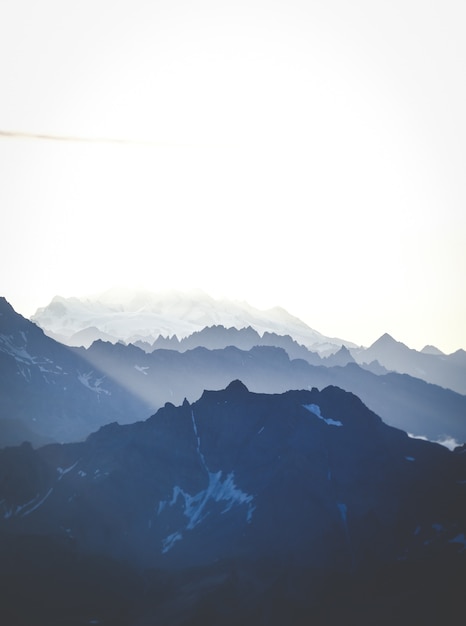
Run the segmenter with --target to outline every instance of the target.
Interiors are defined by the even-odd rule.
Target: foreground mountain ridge
[[[78,623],[76,616],[86,610],[88,623],[116,623],[136,626],[190,624],[338,624],[345,614],[348,623],[429,623],[430,616],[446,623],[463,602],[455,584],[465,570],[466,547],[466,455],[463,448],[452,453],[437,444],[411,439],[401,431],[387,426],[354,395],[334,387],[276,394],[253,394],[238,379],[221,391],[205,391],[197,401],[176,406],[169,402],[148,420],[125,426],[108,425],[79,444],[51,445],[35,450],[26,445],[0,451],[0,577],[8,593],[0,610],[20,617],[35,609],[31,623]],[[119,621],[109,621],[109,599],[102,600],[79,588],[71,606],[46,603],[32,609],[26,600],[52,578],[61,589],[60,574],[63,563],[76,562],[78,580],[106,567],[104,558],[113,560],[115,573],[126,564],[113,592],[114,606],[125,605]],[[372,594],[357,599],[347,596],[347,590],[367,586],[366,573],[372,572]],[[434,577],[436,588],[424,587],[421,571],[433,574],[441,569],[443,578]],[[38,571],[30,588],[16,587],[30,571]],[[46,564],[39,561],[47,545],[53,556]],[[10,557],[9,545],[17,548],[16,561]],[[404,583],[386,585],[392,575]],[[18,596],[24,599],[20,607],[13,604]]]

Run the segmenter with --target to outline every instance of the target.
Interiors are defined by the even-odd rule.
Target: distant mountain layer
[[[344,348],[327,359],[318,359],[316,366],[302,358],[291,358],[284,348],[263,345],[244,351],[233,346],[212,350],[200,347],[184,352],[160,349],[147,353],[135,346],[96,341],[89,349],[67,347],[46,336],[36,325],[17,314],[4,299],[0,301],[0,421],[0,447],[28,440],[37,446],[49,441],[64,442],[82,440],[99,427],[110,422],[131,423],[148,416],[167,402],[181,403],[185,397],[193,402],[205,388],[220,389],[236,378],[242,379],[252,391],[278,393],[293,389],[323,388],[332,384],[357,394],[367,406],[381,416],[383,420],[414,435],[447,442],[450,446],[466,441],[466,397],[407,375],[395,374],[377,375],[358,366]],[[282,339],[301,354],[303,349],[284,338]]]
[[[351,353],[358,364],[367,364],[376,361],[387,370],[404,373],[453,390],[466,395],[466,352],[461,349],[450,355],[446,355],[431,347],[424,348],[421,352],[411,349],[404,344],[395,340],[389,334],[385,334],[368,348],[351,349]]]
[[[217,349],[234,346],[246,351],[259,344],[285,348],[291,359],[302,358],[314,365],[321,364],[326,366],[343,365],[355,361],[366,369],[378,374],[393,371],[407,374],[466,395],[466,351],[460,350],[447,356],[433,346],[427,346],[420,352],[409,348],[386,334],[381,337],[368,348],[360,347],[348,341],[324,336],[281,308],[260,311],[244,302],[216,300],[201,291],[185,293],[173,291],[156,294],[148,292],[113,290],[88,298],[64,298],[56,296],[48,306],[38,310],[32,318],[49,336],[67,345],[88,347],[97,340],[132,343],[148,351],[160,348],[184,351],[198,347]]]
[[[408,624],[455,624],[464,606],[463,582],[466,571],[466,456],[464,448],[451,452],[435,444],[409,438],[405,433],[387,426],[354,395],[333,387],[269,395],[251,393],[238,379],[219,391],[205,391],[197,401],[176,406],[168,403],[147,421],[125,426],[108,425],[79,444],[50,445],[35,451],[28,445],[0,450],[0,582],[2,586],[1,624],[112,624],[122,626],[145,626],[263,624],[270,626]]]
[[[246,351],[256,346],[272,346],[284,348],[291,359],[303,359],[313,365],[323,365],[327,367],[342,366],[355,362],[374,373],[385,374],[391,371],[409,374],[414,377],[451,389],[466,395],[466,354],[462,349],[450,355],[446,355],[432,348],[418,352],[395,340],[387,334],[384,335],[368,348],[348,348],[344,345],[335,352],[327,356],[310,350],[288,336],[265,332],[261,337],[252,327],[240,329],[214,326],[205,328],[181,339],[174,336],[169,338],[159,337],[152,345],[141,341],[134,343],[146,351],[162,348],[183,351],[200,347],[211,349],[221,349],[232,345]]]
[[[253,328],[261,335],[267,332],[290,336],[299,343],[320,351],[333,351],[344,343],[352,346],[356,345],[334,338],[329,338],[312,329],[301,320],[279,307],[261,311],[244,302],[215,299],[200,290],[186,293],[174,291],[159,293],[114,290],[110,290],[102,294],[86,298],[63,298],[57,295],[48,306],[39,309],[31,319],[51,336],[70,345],[88,345],[97,338],[114,341],[122,340],[127,343],[133,343],[139,340],[152,344],[159,336],[170,337],[174,335],[181,339],[208,326],[221,325],[227,328]]]

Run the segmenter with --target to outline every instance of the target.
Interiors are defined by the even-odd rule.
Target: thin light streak
[[[195,142],[191,143],[187,142],[165,142],[135,139],[104,137],[88,137],[42,133],[37,133],[18,131],[0,130],[0,139],[46,141],[72,143],[106,144],[121,145],[128,145],[152,147],[177,148],[190,148],[225,149],[238,148],[240,145],[229,142],[221,142],[217,143],[211,142]]]
[[[50,141],[69,142],[92,143],[122,144],[137,145],[160,146],[164,144],[159,142],[130,139],[99,137],[83,137],[75,136],[59,135],[44,133],[36,133],[16,131],[12,131],[0,130],[0,138],[11,139],[39,140]]]

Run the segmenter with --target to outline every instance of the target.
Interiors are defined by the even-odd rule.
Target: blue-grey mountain
[[[466,439],[466,397],[415,378],[394,373],[378,376],[356,365],[345,348],[328,358],[317,357],[317,366],[304,359],[291,358],[285,349],[262,345],[245,351],[234,347],[212,350],[200,347],[183,352],[159,349],[148,353],[134,346],[97,341],[88,349],[67,347],[46,336],[38,327],[13,311],[4,298],[0,303],[0,354],[2,375],[0,379],[0,445],[17,444],[27,440],[38,446],[48,441],[79,441],[101,425],[111,422],[129,423],[148,416],[169,401],[180,404],[185,396],[190,402],[198,398],[204,388],[220,389],[236,378],[242,379],[252,391],[269,393],[336,385],[356,394],[388,423],[416,435],[435,440],[454,440],[462,444]],[[289,338],[283,337],[286,346],[302,353]],[[216,327],[215,333],[224,331]]]
[[[108,425],[79,444],[51,445],[35,450],[28,445],[0,450],[0,578],[4,595],[0,611],[2,623],[54,624],[107,623],[136,626],[188,624],[332,624],[349,623],[368,624],[448,623],[463,604],[460,582],[466,571],[466,455],[463,448],[452,452],[438,445],[413,439],[401,431],[387,426],[354,395],[333,387],[269,395],[252,393],[237,380],[222,391],[205,391],[198,401],[177,406],[168,403],[147,421],[125,426]]]

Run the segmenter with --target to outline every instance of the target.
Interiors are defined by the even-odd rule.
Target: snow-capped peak
[[[199,289],[185,292],[172,290],[155,293],[147,291],[124,288],[112,288],[102,293],[80,298],[64,298],[57,295],[48,306],[38,309],[31,319],[48,333],[66,343],[74,345],[73,335],[93,326],[101,332],[128,343],[140,339],[152,342],[159,336],[176,336],[181,339],[208,326],[222,325],[226,328],[253,328],[261,335],[267,332],[290,336],[301,344],[317,349],[320,344],[342,345],[342,341],[326,337],[311,328],[301,320],[280,307],[263,310],[256,308],[244,301],[216,299]]]

